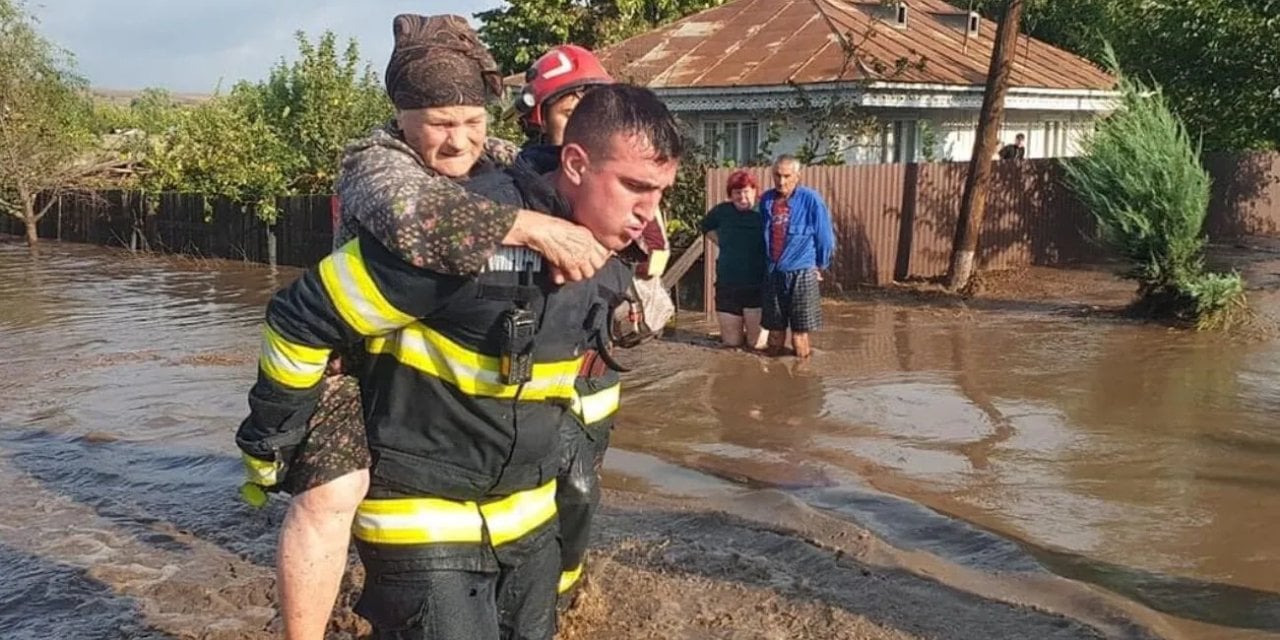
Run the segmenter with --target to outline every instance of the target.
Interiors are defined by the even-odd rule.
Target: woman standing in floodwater
[[[719,252],[716,264],[716,290],[715,301],[722,342],[726,347],[738,347],[745,343],[750,349],[763,349],[767,337],[761,328],[762,286],[767,268],[762,215],[757,207],[759,187],[755,177],[747,171],[741,170],[732,173],[727,183],[728,200],[712,208],[699,225],[710,241],[718,244]]]

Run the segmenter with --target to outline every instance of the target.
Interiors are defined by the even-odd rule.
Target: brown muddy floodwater
[[[674,339],[637,352],[608,466],[610,485],[676,495],[709,496],[739,487],[772,487],[867,528],[897,548],[923,551],[992,575],[1055,574],[1098,586],[1163,614],[1186,638],[1273,638],[1280,628],[1280,449],[1280,346],[1037,311],[974,312],[881,303],[830,304],[812,364],[719,351],[687,321]],[[174,629],[260,628],[272,618],[270,584],[259,579],[270,560],[279,512],[249,510],[234,497],[240,473],[231,438],[252,381],[263,306],[272,292],[297,274],[229,263],[134,257],[90,247],[52,246],[36,261],[16,243],[0,243],[0,549],[0,638],[172,638]]]

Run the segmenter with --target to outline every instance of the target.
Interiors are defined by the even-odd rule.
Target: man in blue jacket
[[[828,208],[821,195],[811,188],[799,186],[802,165],[796,157],[783,154],[773,165],[773,179],[775,187],[763,194],[761,208],[764,218],[765,245],[769,263],[763,294],[762,327],[769,331],[768,347],[774,355],[782,353],[788,327],[792,333],[792,342],[797,358],[808,358],[811,354],[809,334],[821,326],[821,300],[819,290],[821,271],[829,268],[835,244],[834,230]]]

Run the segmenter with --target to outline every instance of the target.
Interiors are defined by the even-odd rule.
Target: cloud
[[[269,68],[283,57],[291,58],[297,53],[293,34],[300,29],[313,38],[327,30],[335,31],[342,43],[353,36],[359,43],[362,56],[380,70],[391,47],[391,21],[395,14],[410,12],[455,13],[467,16],[500,5],[500,0],[358,0],[112,0],[44,0],[28,7],[38,17],[40,30],[46,37],[75,54],[80,72],[96,87],[130,89],[157,86],[180,92],[210,92],[221,82],[224,89],[242,79],[255,80],[264,78]]]

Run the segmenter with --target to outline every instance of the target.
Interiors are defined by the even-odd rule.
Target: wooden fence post
[[[266,237],[268,260],[268,264],[272,267],[277,267],[277,236],[275,232],[276,224],[269,224],[264,226]]]
[[[702,235],[704,263],[704,301],[705,317],[708,322],[713,322],[716,317],[715,296],[716,298],[715,266],[718,255],[718,245],[705,236]]]

